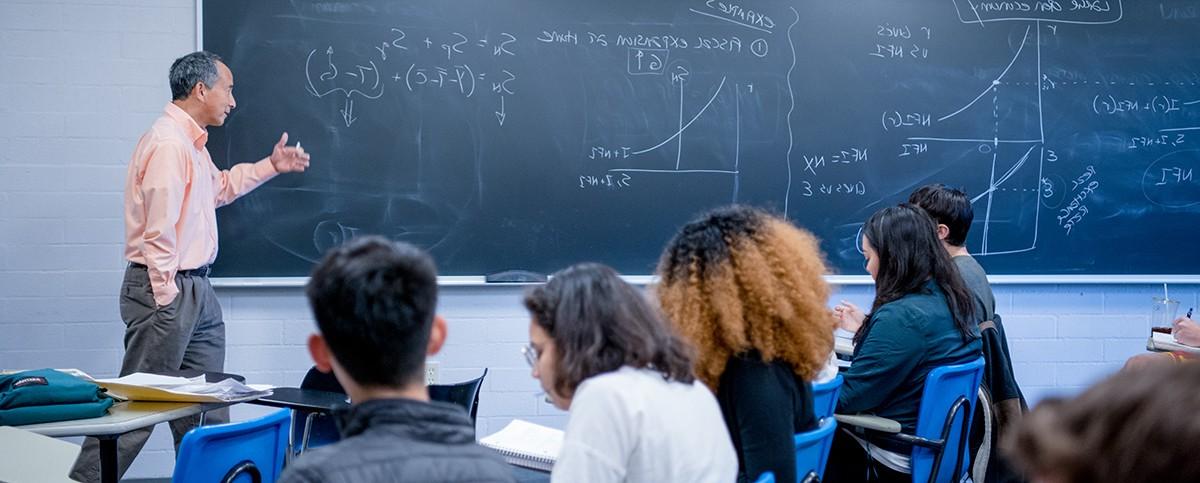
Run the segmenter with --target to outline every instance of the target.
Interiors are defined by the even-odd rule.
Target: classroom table
[[[159,423],[168,421],[226,407],[234,403],[221,402],[217,403],[188,403],[133,401],[115,403],[106,415],[95,418],[54,422],[20,426],[18,428],[47,436],[56,437],[87,436],[97,438],[99,443],[101,466],[101,481],[116,483],[118,474],[116,443],[119,436],[134,430],[153,426]],[[242,383],[246,380],[242,375],[219,372],[207,372],[188,369],[162,373],[166,375],[180,377],[194,377],[203,374],[207,382],[213,383],[232,378]]]
[[[118,479],[117,438],[123,434],[139,429],[153,426],[159,423],[229,406],[234,403],[223,402],[217,403],[182,403],[131,401],[115,403],[106,415],[94,418],[16,426],[20,429],[52,437],[88,436],[99,439],[100,457],[101,481],[107,483],[116,483]]]

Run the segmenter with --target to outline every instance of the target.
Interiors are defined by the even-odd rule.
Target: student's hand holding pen
[[[838,322],[838,327],[849,332],[856,332],[865,321],[866,317],[860,308],[848,301],[842,300],[833,310]]]
[[[1188,316],[1177,318],[1173,323],[1173,334],[1175,339],[1180,343],[1191,346],[1200,347],[1200,325]]]

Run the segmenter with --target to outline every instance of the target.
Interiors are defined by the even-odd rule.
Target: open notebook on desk
[[[1163,352],[1176,351],[1185,352],[1193,354],[1200,354],[1200,348],[1191,346],[1185,345],[1177,341],[1173,335],[1165,333],[1152,331],[1150,337],[1147,342],[1147,350]]]
[[[498,451],[509,464],[550,472],[561,450],[563,442],[563,431],[543,426],[515,418],[503,429],[480,440],[481,445]]]

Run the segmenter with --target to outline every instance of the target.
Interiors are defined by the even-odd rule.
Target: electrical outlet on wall
[[[429,385],[436,384],[438,380],[438,373],[439,363],[435,361],[426,361],[425,374],[426,384]]]

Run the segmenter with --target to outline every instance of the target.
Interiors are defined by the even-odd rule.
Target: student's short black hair
[[[436,269],[430,255],[415,246],[374,236],[355,239],[330,251],[315,268],[307,285],[306,292],[318,327],[336,359],[355,381],[361,385],[399,387],[423,381],[425,356],[435,311],[437,292]]]
[[[964,245],[973,220],[973,210],[971,202],[963,190],[956,188],[949,188],[942,184],[930,184],[919,188],[910,194],[908,202],[916,205],[925,210],[938,224],[947,225],[949,233],[945,241],[951,245],[960,247]]]

